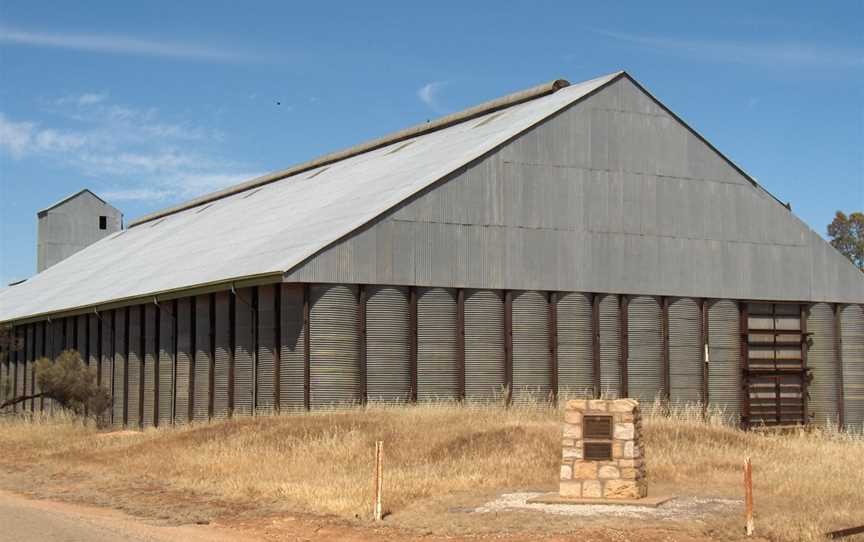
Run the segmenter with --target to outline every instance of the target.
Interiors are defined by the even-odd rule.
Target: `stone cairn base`
[[[638,401],[631,399],[612,400],[572,400],[567,402],[563,430],[563,448],[559,492],[561,497],[588,499],[639,499],[647,496],[646,475],[642,447],[640,442],[642,426]],[[607,427],[611,421],[610,435],[597,436],[597,427]],[[593,434],[586,434],[584,422],[586,416],[590,416],[588,430]]]

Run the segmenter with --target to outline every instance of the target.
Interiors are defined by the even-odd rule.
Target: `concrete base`
[[[584,498],[564,497],[556,493],[550,493],[529,499],[528,498],[527,503],[534,504],[554,504],[583,505],[608,505],[648,507],[655,508],[675,498],[673,495],[659,496],[651,496],[639,499],[616,499]]]

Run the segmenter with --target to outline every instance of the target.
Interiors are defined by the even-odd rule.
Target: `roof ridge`
[[[446,128],[498,110],[504,109],[551,94],[570,85],[566,79],[556,79],[549,82],[524,90],[491,100],[464,110],[444,116],[433,121],[413,126],[339,151],[333,152],[279,171],[261,176],[193,199],[165,209],[151,213],[129,223],[129,228],[191,208],[258,187],[319,167],[350,158],[389,145]]]
[[[37,214],[41,214],[51,210],[68,201],[73,199],[78,196],[86,192],[90,193],[94,197],[100,201],[104,204],[108,204],[107,202],[88,188],[84,188],[76,192],[65,197],[46,207],[37,211]]]

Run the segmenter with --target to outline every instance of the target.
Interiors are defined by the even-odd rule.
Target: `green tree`
[[[830,239],[830,244],[847,257],[861,270],[864,271],[864,213],[860,212],[853,212],[847,217],[842,211],[837,211],[834,220],[828,225],[827,232]]]

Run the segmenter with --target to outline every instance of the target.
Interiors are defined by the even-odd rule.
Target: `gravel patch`
[[[474,513],[493,513],[509,511],[533,511],[557,515],[603,517],[625,517],[639,519],[677,520],[684,519],[703,519],[710,515],[728,513],[740,509],[743,505],[743,500],[714,498],[690,497],[678,497],[655,508],[620,505],[580,505],[528,503],[527,500],[544,494],[543,493],[527,492],[502,494],[496,499],[476,508],[464,510]]]

